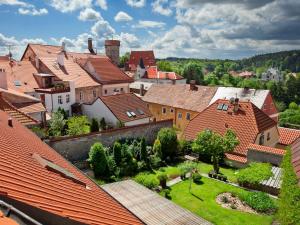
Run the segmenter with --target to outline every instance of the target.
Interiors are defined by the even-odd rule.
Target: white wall
[[[123,91],[122,93],[129,93],[130,91],[129,87],[129,83],[122,83],[118,84],[114,84],[104,85],[102,87],[102,96],[106,96],[113,95],[117,92],[115,92],[115,90],[119,91],[117,93],[121,93],[121,87],[122,89],[123,87]],[[107,92],[105,95],[105,90],[107,90]]]
[[[95,118],[96,119],[99,121],[100,119],[105,118],[106,123],[111,125],[115,127],[118,121],[118,120],[114,115],[100,99],[98,98],[93,104],[89,105],[87,104],[83,104],[82,107],[82,111],[84,115],[88,116],[89,119]]]
[[[71,115],[71,106],[74,102],[71,101],[71,93],[69,92],[66,92],[62,93],[50,94],[46,93],[45,96],[45,104],[47,112],[51,113],[57,111],[59,107],[67,111],[69,111],[69,115]],[[62,100],[63,104],[59,104],[58,101],[58,96],[62,96]],[[66,97],[69,93],[70,97],[70,101],[68,104],[66,101]]]

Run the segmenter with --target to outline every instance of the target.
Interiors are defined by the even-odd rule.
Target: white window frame
[[[66,103],[69,103],[70,101],[70,94],[67,94],[66,97]]]

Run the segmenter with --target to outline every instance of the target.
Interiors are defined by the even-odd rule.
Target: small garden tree
[[[114,144],[113,149],[114,159],[116,163],[117,167],[118,166],[121,164],[122,158],[122,147],[121,145],[117,140]]]
[[[99,125],[98,121],[94,118],[91,120],[91,127],[90,128],[91,132],[98,132],[99,130]]]
[[[60,136],[64,133],[63,132],[66,122],[64,118],[64,116],[61,112],[57,111],[52,114],[52,117],[49,124],[50,125],[50,129],[49,130],[51,135],[56,136]]]
[[[159,140],[160,139],[156,139],[153,146],[153,151],[156,156],[160,158],[162,158],[162,155],[161,144]]]
[[[98,142],[97,141],[91,148],[89,152],[89,157],[88,161],[95,174],[95,176],[102,176],[106,175],[107,169],[107,160],[105,150],[102,144]]]
[[[90,132],[90,128],[88,118],[85,116],[75,116],[70,118],[69,118],[67,122],[68,126],[68,128],[67,133],[70,135],[78,135],[85,134]]]
[[[176,155],[177,151],[177,146],[178,144],[177,139],[177,135],[174,129],[172,128],[162,128],[158,133],[157,139],[158,138],[161,144],[162,155],[163,159],[166,159],[168,157],[172,158]]]
[[[102,130],[106,130],[107,126],[104,116],[102,119],[101,117],[100,124],[100,129]]]
[[[222,135],[221,135],[210,130],[205,130],[199,133],[197,137],[192,145],[192,149],[193,151],[198,153],[207,152],[211,155],[213,165],[215,173],[219,173],[219,161],[221,157],[223,157],[224,153],[232,151],[239,143],[239,142],[235,134],[232,130],[228,129],[223,137]]]
[[[144,136],[141,140],[140,145],[141,156],[141,160],[145,161],[146,163],[148,160],[147,148],[146,143]]]

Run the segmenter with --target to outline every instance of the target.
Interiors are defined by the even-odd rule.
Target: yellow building
[[[183,131],[190,120],[194,118],[197,114],[205,109],[209,104],[217,89],[216,87],[201,86],[197,86],[193,84],[178,84],[174,85],[170,84],[153,84],[142,99],[147,102],[149,109],[153,116],[157,121],[169,119],[173,119],[174,125]]]

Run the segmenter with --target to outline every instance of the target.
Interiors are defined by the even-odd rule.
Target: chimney
[[[194,80],[190,80],[190,90],[193,91],[197,91],[198,89],[198,87],[196,85],[196,81]]]
[[[92,38],[88,38],[88,49],[91,54],[96,54],[93,48]]]
[[[233,111],[236,112],[238,112],[239,108],[239,98],[235,98],[234,101],[233,105],[234,105]]]
[[[65,53],[64,51],[60,51],[57,56],[57,63],[60,65],[58,66],[64,67],[64,63]]]
[[[144,96],[144,84],[140,84],[140,96]]]
[[[61,48],[64,53],[66,51],[65,46],[65,42],[62,42],[62,44]]]
[[[8,88],[7,85],[7,75],[5,69],[0,68],[0,88],[8,90],[6,89]]]
[[[13,125],[12,118],[10,116],[8,119],[8,125],[9,127],[13,127]]]

